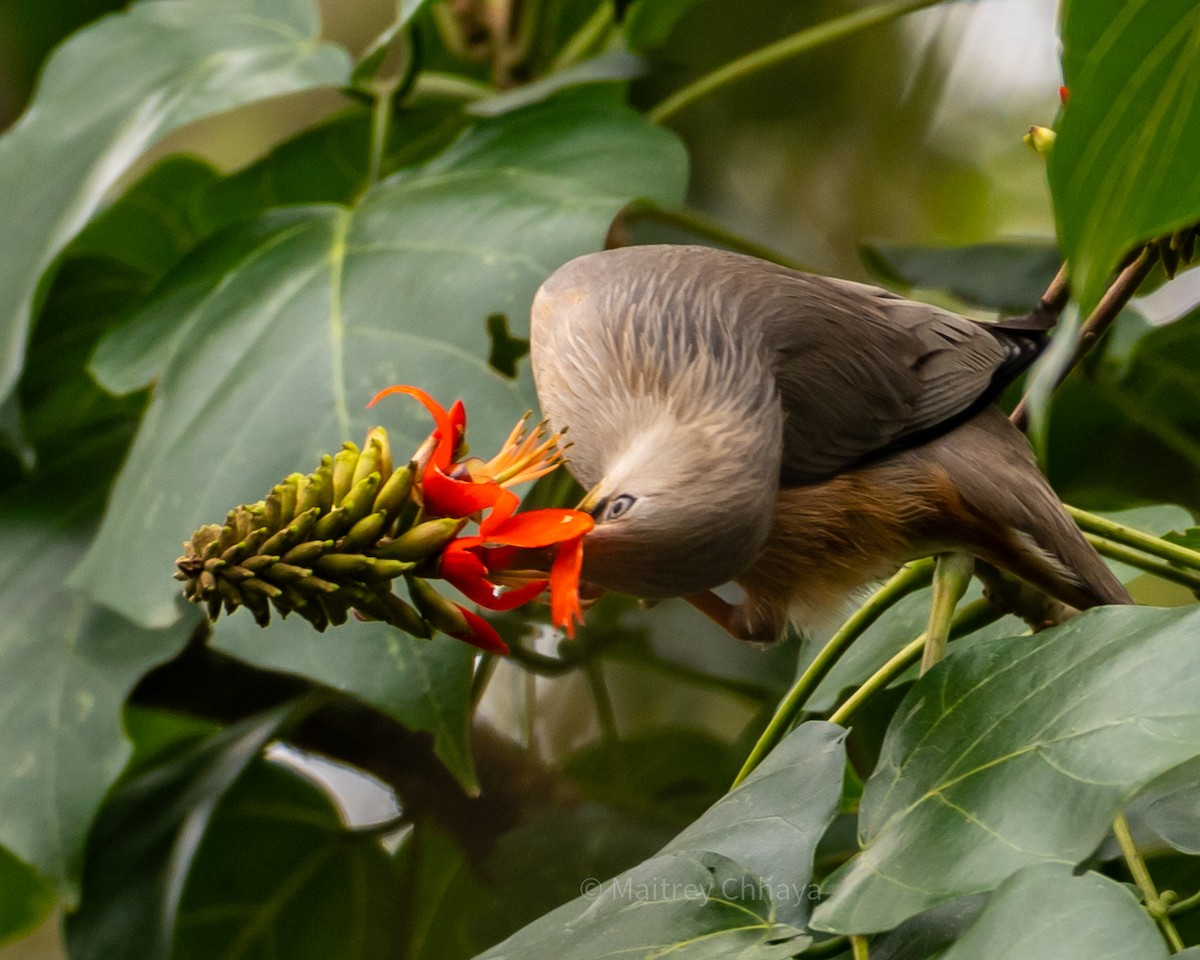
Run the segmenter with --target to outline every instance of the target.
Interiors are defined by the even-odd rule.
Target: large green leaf
[[[153,311],[116,335],[96,361],[96,373],[108,384],[129,387],[128,365],[142,377],[160,375],[155,397],[114,493],[103,527],[74,578],[103,602],[145,624],[168,624],[178,616],[169,572],[182,540],[199,524],[221,518],[232,505],[258,499],[287,472],[312,469],[319,456],[381,421],[389,428],[398,457],[415,448],[431,426],[417,405],[396,401],[368,416],[361,408],[378,388],[400,381],[423,386],[447,403],[461,395],[468,404],[471,443],[481,452],[499,443],[533,398],[527,377],[515,383],[488,368],[487,316],[503,312],[518,335],[526,331],[528,305],[539,282],[563,260],[599,246],[611,217],[636,193],[670,205],[680,200],[686,163],[678,141],[625,108],[558,97],[554,102],[480,122],[427,165],[399,173],[367,193],[352,210],[337,206],[297,208],[261,223],[258,242],[247,242],[222,263],[219,247],[205,266],[180,268],[187,279],[163,296],[171,309]],[[119,569],[111,560],[116,551],[126,556]]]
[[[1064,78],[1071,93],[1047,164],[1062,249],[1071,267],[1072,290],[1085,312],[1098,301],[1112,271],[1124,253],[1138,243],[1200,220],[1200,174],[1193,159],[1200,151],[1200,8],[1193,0],[1072,0],[1064,5],[1062,24]]]
[[[114,397],[100,388],[85,370],[96,341],[149,289],[145,275],[130,266],[108,259],[85,258],[69,260],[57,271],[30,342],[27,359],[14,401],[18,400],[24,412],[24,426],[27,439],[37,453],[36,462],[42,472],[58,473],[66,462],[75,461],[75,469],[58,478],[79,487],[78,493],[94,497],[99,488],[109,483],[145,406],[145,395]],[[110,461],[104,468],[91,457],[80,457],[80,448],[101,443],[112,446]]]
[[[1075,877],[1069,867],[1061,864],[1047,864],[1022,869],[1000,885],[973,926],[942,956],[940,960],[1027,960],[1032,957],[1052,957],[1056,960],[1167,960],[1169,952],[1153,921],[1128,889],[1108,878],[1089,872]]]
[[[64,588],[63,581],[92,532],[87,503],[70,503],[79,492],[63,478],[43,478],[24,491],[7,493],[0,528],[0,672],[7,679],[4,709],[4,735],[0,740],[0,811],[0,843],[69,894],[77,872],[84,837],[98,804],[130,753],[120,722],[120,707],[133,683],[153,664],[168,657],[180,644],[180,631],[153,632],[134,625]],[[77,468],[84,478],[90,468],[85,462]]]
[[[821,928],[842,933],[885,930],[933,904],[967,893],[989,890],[1023,866],[1047,861],[1075,865],[1097,848],[1118,810],[1141,787],[1171,767],[1200,754],[1200,653],[1195,642],[1200,610],[1114,607],[1089,611],[1059,627],[1031,636],[986,642],[952,654],[912,688],[887,735],[877,769],[866,785],[860,809],[861,852],[826,882],[830,898],[818,908],[813,921]]]
[[[678,818],[678,826],[688,823],[725,792],[740,768],[741,759],[726,742],[695,729],[677,726],[663,726],[644,733],[620,739],[604,740],[591,744],[567,759],[563,771],[594,799],[623,809]]]
[[[302,618],[276,619],[264,631],[245,613],[224,619],[215,627],[214,644],[246,661],[264,667],[312,676],[324,684],[349,692],[395,718],[408,729],[433,733],[435,753],[468,791],[477,788],[468,742],[472,669],[475,650],[467,645],[441,637],[421,641],[382,623],[349,622],[334,632],[319,634]]]
[[[1193,855],[1200,855],[1200,761],[1192,761],[1170,771],[1152,785],[1131,804],[1127,815],[1132,826],[1143,825],[1175,849]]]
[[[385,960],[396,955],[393,946],[400,933],[395,918],[401,892],[393,862],[372,833],[347,831],[330,796],[305,778],[268,761],[253,764],[220,801],[191,864],[176,916],[172,960],[210,960],[214,958],[287,957],[296,960]],[[128,954],[142,960],[153,960],[141,951]]]
[[[172,156],[155,165],[124,194],[95,217],[71,243],[66,253],[67,258],[92,257],[118,261],[153,279],[161,277],[199,241],[218,226],[211,214],[207,198],[214,186],[224,182],[216,168],[196,157]]]
[[[669,38],[677,23],[700,0],[637,0],[629,6],[623,25],[626,39],[631,49],[638,51],[648,50],[661,45]]]
[[[315,42],[320,25],[313,0],[152,0],[100,20],[62,45],[47,65],[31,108],[0,140],[0,192],[8,205],[0,227],[0,348],[0,399],[7,395],[20,372],[37,286],[44,271],[101,204],[106,192],[142,152],[173,129],[204,116],[291,91],[344,82],[349,72],[348,55],[334,46]]]
[[[479,919],[495,910],[495,894],[473,871],[464,853],[456,843],[427,821],[418,821],[405,838],[396,855],[399,871],[406,880],[400,897],[406,905],[410,921],[404,929],[404,950],[399,954],[407,960],[469,960],[479,949],[498,938],[481,940],[476,930]]]
[[[959,247],[922,247],[883,245],[865,245],[859,250],[865,265],[887,284],[908,288],[915,287],[948,291],[968,304],[1016,313],[1026,312],[1034,308],[1060,266],[1060,257],[1053,244],[1035,241],[985,243]]]
[[[0,846],[0,944],[28,933],[40,923],[54,906],[55,894],[53,886],[29,866],[15,857],[4,848]]]
[[[75,960],[120,960],[168,960],[172,955],[176,917],[196,852],[211,824],[218,805],[282,727],[314,707],[317,701],[307,698],[250,718],[217,734],[174,751],[165,762],[140,769],[114,789],[103,808],[89,837],[79,910],[70,917],[67,928],[70,956]],[[198,896],[202,903],[209,888],[203,888]]]
[[[1200,312],[1194,312],[1166,326],[1153,328],[1140,337],[1128,357],[1106,358],[1093,368],[1075,373],[1056,394],[1050,421],[1047,466],[1050,479],[1065,498],[1084,507],[1113,508],[1135,502],[1176,502],[1194,511],[1200,510]]]
[[[750,960],[791,957],[808,943],[799,931],[810,906],[812,856],[817,842],[833,816],[841,793],[844,730],[827,723],[810,723],[789,735],[755,772],[661,850],[657,856],[606,882],[580,877],[583,896],[555,910],[481,956],[488,959],[583,960],[620,955],[630,960],[668,955],[681,958],[738,957]]]

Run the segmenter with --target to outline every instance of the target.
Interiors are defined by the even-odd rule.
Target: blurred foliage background
[[[845,277],[870,278],[866,246],[952,246],[1011,239],[1053,242],[1054,225],[1043,159],[1021,141],[1030,124],[1050,124],[1060,106],[1055,0],[980,0],[935,7],[788,61],[704,98],[669,121],[686,145],[691,167],[687,204],[698,220],[730,231],[809,269]],[[509,635],[524,636],[525,661],[494,664],[473,742],[480,779],[516,828],[501,832],[481,882],[458,846],[432,827],[396,854],[408,875],[422,877],[421,900],[412,890],[399,922],[418,923],[407,955],[454,960],[479,950],[577,894],[582,876],[606,877],[652,854],[724,792],[772,709],[807,656],[795,638],[770,651],[739,647],[689,607],[671,602],[647,611],[613,598],[594,609],[578,644],[559,648],[549,631],[515,616],[501,621]],[[1137,402],[1171,409],[1170,417],[1144,417],[1118,438],[1111,424],[1130,422],[1129,398],[1078,379],[1064,389],[1051,421],[1047,466],[1060,491],[1083,506],[1118,509],[1146,500],[1200,507],[1195,482],[1200,463],[1193,383],[1162,384],[1152,363],[1177,363],[1188,341],[1159,343],[1133,372]],[[647,108],[686,82],[747,51],[854,7],[844,0],[701,0],[690,7],[631,85],[630,102]],[[121,180],[129,185],[165,156],[190,153],[232,174],[290,138],[354,105],[340,93],[322,90],[254,104],[189,125],[153,147]],[[0,127],[20,115],[49,49],[71,31],[122,5],[101,0],[8,0],[0,10]],[[351,824],[384,822],[396,813],[393,796],[379,783],[307,755],[284,751],[277,757],[331,788]],[[394,18],[396,4],[382,0],[322,0],[323,35],[358,55]],[[1121,336],[1132,344],[1150,321],[1173,319],[1200,298],[1194,276],[1186,277],[1123,321],[1106,362],[1132,362],[1120,353]],[[242,787],[246,803],[281,791],[320,820],[322,803],[260,771]],[[635,241],[696,239],[684,219],[633,217],[629,229]],[[30,960],[61,955],[56,927],[49,923],[34,938],[0,949],[2,960]],[[920,628],[924,608],[916,601],[865,647],[876,650]],[[544,0],[547,21],[566,33],[592,6],[570,0]],[[853,847],[852,824],[843,816],[817,855],[833,865]],[[877,706],[882,719],[850,744],[868,767],[896,694]],[[922,284],[917,291],[935,301],[988,314],[933,282]],[[1190,598],[1188,591],[1141,581],[1139,597],[1166,602]],[[1184,509],[1145,522],[1157,532],[1190,522]],[[829,683],[823,697],[831,706],[840,680],[862,679],[860,664]],[[502,438],[475,435],[474,443],[487,448]],[[383,880],[380,895],[401,901]],[[225,648],[244,653],[235,636]]]

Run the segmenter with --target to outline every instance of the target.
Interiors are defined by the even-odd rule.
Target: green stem
[[[836,936],[811,946],[800,955],[805,959],[813,957],[819,957],[839,954],[845,951],[848,943],[848,938],[844,936]]]
[[[1176,564],[1200,571],[1200,552],[1170,542],[1127,526],[1068,505],[1066,509],[1081,529],[1105,538],[1140,550]]]
[[[752,750],[732,785],[738,786],[782,739],[795,723],[813,693],[849,646],[871,626],[884,612],[905,596],[925,586],[932,576],[934,564],[933,560],[923,560],[905,566],[855,611],[818,653],[781,701],[774,715]]]
[[[648,116],[653,122],[661,123],[702,97],[743,78],[822,45],[851,35],[866,28],[887,22],[909,13],[941,3],[947,0],[894,0],[854,12],[805,29],[743,56],[693,81],[649,111]]]
[[[1168,910],[1168,914],[1172,917],[1183,916],[1192,912],[1200,907],[1200,891],[1188,897],[1171,904]]]
[[[1072,352],[1060,369],[1055,372],[1053,383],[1047,391],[1047,395],[1059,386],[1110,326],[1151,271],[1158,259],[1157,248],[1152,244],[1144,248],[1135,261],[1126,267],[1111,284],[1086,321],[1080,326]],[[1032,408],[1036,403],[1031,389],[1021,399],[1010,418],[1022,430],[1028,429]],[[1061,270],[1047,294],[1056,293],[1061,297],[1067,293],[1065,274]],[[1043,304],[1051,298],[1043,296]],[[1060,312],[1065,301],[1058,306]]]
[[[431,97],[437,99],[472,101],[497,94],[496,88],[487,83],[457,74],[434,71],[423,71],[415,81],[413,89],[414,95]]]
[[[572,65],[587,55],[604,36],[613,23],[614,15],[613,3],[605,1],[599,5],[593,13],[559,51],[552,61],[548,73],[553,73]]]
[[[737,251],[744,253],[797,270],[807,269],[804,265],[780,252],[729,230],[719,223],[694,211],[684,210],[667,210],[650,201],[634,201],[623,209],[619,215],[620,221],[652,220],[678,229]]]
[[[368,184],[374,184],[379,181],[392,115],[392,99],[399,81],[379,84],[374,91],[374,101],[372,105],[368,170]]]
[[[474,711],[482,701],[483,697],[499,663],[499,658],[492,654],[484,653],[481,657],[476,669],[472,677],[470,701],[471,710]]]
[[[1170,564],[1151,559],[1138,551],[1090,533],[1085,533],[1086,539],[1101,555],[1120,561],[1143,570],[1161,578],[1184,586],[1194,591],[1200,591],[1200,574],[1187,570],[1183,570]]]
[[[875,694],[888,686],[919,659],[925,647],[926,635],[922,634],[906,645],[882,666],[839,707],[830,717],[830,721],[844,726],[852,715]],[[950,639],[970,633],[1000,618],[1004,613],[982,597],[961,608],[955,617],[950,632]]]
[[[581,660],[570,656],[558,657],[547,655],[514,643],[509,643],[509,650],[511,658],[529,672],[540,676],[555,677],[564,675],[578,668],[581,664]]]
[[[869,960],[869,950],[867,938],[859,935],[851,935],[849,939],[852,950],[853,960]]]
[[[974,558],[970,554],[958,552],[939,555],[936,562],[930,612],[920,672],[922,676],[944,657],[955,608],[969,585],[974,567]]]
[[[611,742],[619,741],[615,711],[603,673],[603,669],[599,659],[593,658],[586,663],[584,671],[594,703],[598,722],[604,739]]]
[[[1178,953],[1184,949],[1183,941],[1169,916],[1169,908],[1161,899],[1147,867],[1132,837],[1124,812],[1117,814],[1113,824],[1113,831],[1134,881],[1141,891],[1148,911],[1157,923],[1173,952]]]

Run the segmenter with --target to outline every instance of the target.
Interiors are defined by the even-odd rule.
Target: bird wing
[[[867,285],[806,274],[742,254],[696,246],[651,245],[610,250],[580,257],[560,269],[543,286],[534,304],[532,329],[534,370],[543,407],[552,420],[590,424],[592,429],[575,428],[574,470],[591,481],[602,461],[599,451],[617,442],[598,435],[625,429],[608,408],[597,417],[595,398],[646,392],[648,382],[669,383],[673,402],[699,404],[699,385],[673,381],[689,357],[708,355],[714,380],[702,389],[729,397],[745,395],[753,374],[741,369],[731,345],[759,341],[770,359],[784,413],[781,479],[785,485],[812,483],[890,451],[942,434],[987,403],[1038,354],[1043,336],[1037,318],[989,325]]]
[[[774,352],[776,377],[785,415],[782,482],[795,485],[821,480],[853,465],[944,432],[991,401],[1036,355],[1042,342],[1040,332],[983,323],[867,285],[791,272],[767,266],[770,276],[756,279],[741,305],[759,320],[768,348]]]

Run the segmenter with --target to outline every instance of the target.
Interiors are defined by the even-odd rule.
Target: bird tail
[[[970,540],[983,558],[1017,576],[1060,601],[1080,609],[1103,604],[1128,604],[1133,602],[1126,589],[1085,538],[1039,470],[1026,439],[997,408],[991,407],[957,430],[931,445],[932,451],[953,478],[966,513],[977,526]]]

